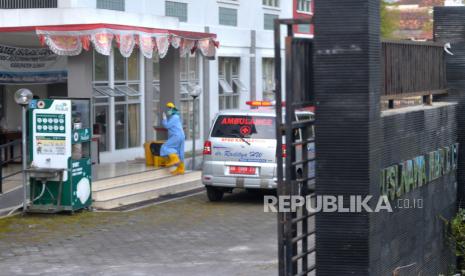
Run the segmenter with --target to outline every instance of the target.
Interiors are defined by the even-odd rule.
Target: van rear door
[[[273,177],[276,158],[275,121],[275,117],[270,115],[223,115],[218,116],[212,129],[210,138],[212,155],[211,159],[215,161],[223,161],[223,166],[222,175],[246,175],[260,177],[266,176]]]

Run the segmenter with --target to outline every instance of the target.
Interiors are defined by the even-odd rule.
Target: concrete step
[[[105,180],[105,185],[98,185],[98,189],[93,189],[93,207],[100,209],[113,209],[119,207],[153,199],[166,195],[180,193],[202,187],[200,179],[201,177],[201,172],[199,171],[190,172],[179,176],[164,176],[168,170],[166,168],[161,170],[166,171],[151,175],[156,177],[148,180],[147,179],[148,175],[138,178],[134,176],[125,185],[121,179],[115,179],[115,185],[113,188],[110,183],[110,179]],[[145,179],[142,181],[138,182],[134,179]],[[127,176],[123,176],[123,178],[127,178]]]
[[[143,172],[136,173],[120,176],[105,179],[92,182],[92,191],[96,192],[108,189],[110,189],[131,184],[143,182],[147,181],[166,177],[171,176],[169,169],[163,168],[160,169],[156,169]]]

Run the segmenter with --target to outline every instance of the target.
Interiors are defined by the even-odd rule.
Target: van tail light
[[[287,149],[286,144],[282,144],[282,157],[285,158],[287,157]]]
[[[211,148],[212,144],[211,142],[207,140],[207,141],[204,142],[203,156],[204,155],[211,155],[212,153]]]

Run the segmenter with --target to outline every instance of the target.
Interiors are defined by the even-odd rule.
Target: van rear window
[[[249,116],[233,115],[229,116],[225,115],[220,115],[217,119],[213,128],[212,133],[212,137],[229,138],[240,137],[260,139],[276,139],[275,134],[275,117],[257,116]]]

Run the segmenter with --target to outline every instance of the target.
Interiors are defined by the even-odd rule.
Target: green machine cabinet
[[[32,101],[29,105],[29,133],[30,167],[27,171],[30,183],[30,201],[27,212],[52,213],[66,211],[72,212],[91,206],[92,201],[91,188],[92,183],[91,160],[91,139],[92,135],[90,125],[90,99],[42,99]]]

